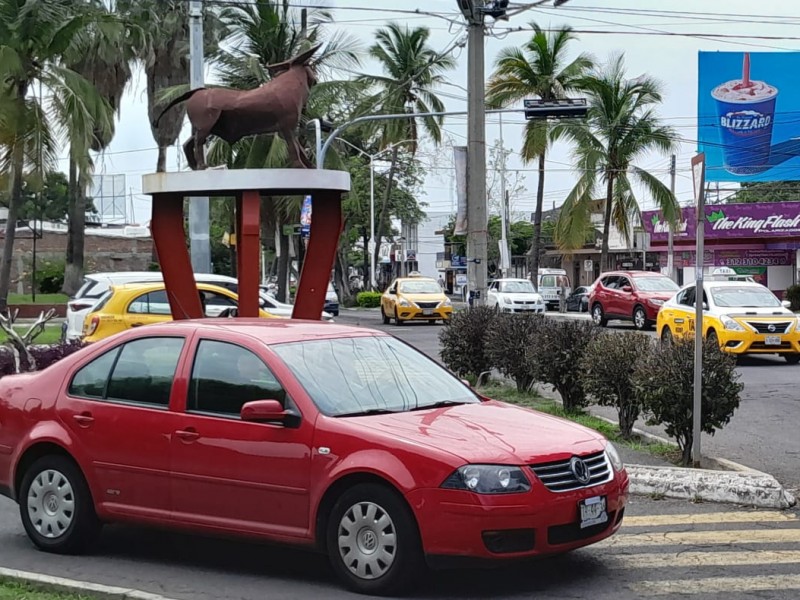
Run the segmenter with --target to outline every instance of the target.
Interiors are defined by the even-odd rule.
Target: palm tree
[[[59,133],[78,146],[98,124],[102,127],[108,113],[108,105],[85,78],[63,64],[63,57],[95,17],[90,5],[69,0],[0,0],[0,70],[4,75],[4,85],[0,93],[0,170],[10,172],[12,182],[0,274],[0,309],[5,307],[8,295],[16,225],[23,194],[23,176],[27,168],[44,173],[55,161]],[[79,159],[77,167],[82,169],[88,166]],[[51,98],[45,103],[43,90]]]
[[[641,219],[639,206],[631,183],[636,182],[648,192],[666,219],[672,223],[677,219],[678,205],[673,193],[653,175],[633,163],[653,151],[668,153],[673,150],[676,142],[676,132],[661,123],[656,113],[656,107],[662,100],[659,81],[645,75],[632,79],[626,77],[622,55],[615,55],[603,69],[596,68],[578,83],[590,99],[586,121],[560,123],[552,132],[554,139],[566,138],[574,143],[575,167],[581,175],[562,206],[555,233],[557,243],[564,249],[573,249],[582,246],[587,231],[591,226],[591,217],[594,195],[599,183],[605,186],[601,266],[604,271],[609,269],[609,233],[612,222],[626,239],[630,239],[631,225]]]
[[[571,27],[563,27],[549,34],[544,32],[538,24],[530,23],[534,30],[534,35],[523,48],[511,47],[502,50],[496,62],[495,68],[487,87],[487,103],[494,107],[504,107],[530,97],[537,97],[547,101],[568,97],[568,93],[579,89],[579,82],[593,65],[592,60],[587,54],[581,54],[572,61],[568,61],[567,50],[570,42],[576,39]],[[530,267],[531,279],[537,287],[541,238],[541,226],[544,197],[545,163],[549,140],[550,123],[545,119],[533,119],[528,121],[524,134],[521,156],[526,163],[538,158],[538,182]]]
[[[375,35],[376,41],[369,49],[370,56],[379,62],[384,75],[364,75],[358,78],[376,89],[357,110],[362,114],[386,114],[444,112],[444,104],[435,93],[435,89],[446,80],[445,73],[455,67],[455,60],[449,55],[437,53],[429,44],[430,30],[425,27],[411,28],[390,22],[386,27],[377,31]],[[384,231],[384,224],[398,161],[399,143],[405,140],[413,140],[408,147],[414,154],[419,138],[417,119],[408,119],[385,121],[378,126],[379,149],[386,149],[394,143],[387,183],[376,220],[375,236],[375,251],[376,263]],[[437,145],[441,140],[441,129],[442,117],[422,117],[421,121],[425,131]]]

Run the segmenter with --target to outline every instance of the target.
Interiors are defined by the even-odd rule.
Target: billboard
[[[98,213],[100,222],[107,224],[128,224],[126,185],[126,174],[95,174],[92,179],[92,184],[89,194]]]
[[[306,195],[303,200],[300,216],[300,227],[301,237],[306,238],[310,236],[310,231],[312,212],[312,200],[310,195]]]
[[[698,62],[698,150],[706,154],[706,181],[742,182],[800,180],[800,82],[796,79],[800,68],[800,52],[700,52]]]

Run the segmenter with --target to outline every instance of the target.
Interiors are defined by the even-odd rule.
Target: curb
[[[0,567],[0,579],[28,585],[41,590],[66,593],[90,595],[93,599],[112,600],[172,600],[161,595],[128,588],[115,587],[29,572]]]
[[[698,500],[711,502],[740,504],[761,508],[784,509],[795,506],[796,500],[773,476],[757,472],[750,473],[674,467],[627,465],[626,469],[630,478],[630,493],[647,495],[661,495],[671,498]]]

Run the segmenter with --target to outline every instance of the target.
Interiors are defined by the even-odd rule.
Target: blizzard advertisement
[[[705,206],[704,233],[707,239],[758,238],[771,238],[800,236],[800,203],[794,202],[782,203],[749,203]],[[642,215],[645,231],[650,234],[652,242],[668,240],[669,226],[658,211],[644,211]],[[694,239],[696,230],[695,209],[688,207],[682,209],[682,222],[674,229],[674,239]]]
[[[706,153],[706,181],[735,181],[739,182],[787,180],[800,179],[800,88],[796,75],[800,70],[800,52],[699,52],[698,123],[698,151]]]

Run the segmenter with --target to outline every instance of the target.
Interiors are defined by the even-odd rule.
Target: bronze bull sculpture
[[[171,102],[153,123],[155,127],[166,112],[177,104],[186,101],[187,112],[192,128],[192,134],[182,146],[191,170],[207,169],[203,148],[208,137],[213,134],[231,144],[247,136],[268,133],[278,133],[286,141],[292,167],[313,168],[295,134],[301,115],[309,96],[310,89],[317,81],[313,68],[308,61],[319,48],[320,44],[285,62],[267,66],[273,78],[268,82],[253,90],[239,90],[227,88],[197,88],[182,95]]]

